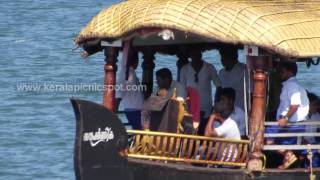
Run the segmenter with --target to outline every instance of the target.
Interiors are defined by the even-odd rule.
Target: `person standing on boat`
[[[287,126],[287,122],[298,122],[306,120],[309,112],[309,102],[306,91],[298,82],[296,78],[297,70],[297,64],[294,62],[290,62],[284,61],[280,63],[280,77],[282,81],[282,87],[280,97],[280,103],[277,112],[277,119],[279,128],[276,132],[285,133],[289,133],[304,132],[304,126]],[[278,167],[280,169],[285,169],[289,167],[297,160],[297,158],[294,153],[290,150],[280,150],[279,153],[284,156],[283,164]],[[297,144],[297,137],[291,137],[289,138],[282,138],[278,139],[275,143],[279,144],[288,145]]]
[[[121,100],[121,102],[123,106],[125,114],[129,122],[133,129],[138,129],[138,130],[142,129],[141,124],[141,110],[143,106],[144,100],[143,94],[140,88],[140,83],[135,71],[138,65],[138,52],[136,51],[131,51],[131,53],[129,53],[128,63],[126,67],[122,67],[119,77],[118,81],[117,81],[120,88],[117,88],[117,94],[116,92],[117,102],[117,109]]]
[[[212,137],[218,137],[237,140],[241,140],[240,132],[237,124],[233,118],[232,117],[232,112],[234,111],[234,107],[232,104],[225,101],[220,101],[216,103],[215,104],[213,108],[213,112],[210,116],[208,122],[208,123],[205,129],[205,136]],[[237,155],[237,150],[233,153],[232,152],[233,148],[231,144],[230,146],[225,148],[223,154],[220,158],[223,161],[234,161]],[[214,128],[214,125],[216,122],[220,124],[219,127]],[[227,157],[226,156],[227,152],[226,152],[229,148],[229,151]],[[232,153],[234,156],[231,158]]]
[[[217,72],[215,68],[212,64],[208,63],[202,59],[202,54],[200,48],[192,48],[189,52],[189,57],[193,60],[189,63],[183,66],[180,72],[180,82],[187,87],[191,87],[197,90],[200,97],[200,111],[201,109],[200,116],[201,116],[200,123],[198,130],[198,135],[204,135],[205,127],[208,121],[208,116],[209,118],[212,108],[212,89],[211,82],[213,82],[216,87],[218,92],[221,86],[221,82],[218,76]]]
[[[223,70],[222,68],[219,72],[219,77],[221,81],[223,89],[224,88],[229,87],[233,88],[236,92],[236,94],[235,105],[243,110],[245,110],[244,88],[244,80],[246,77],[246,87],[248,91],[249,79],[248,74],[246,69],[246,65],[238,61],[238,55],[237,48],[236,48],[232,46],[227,46],[229,47],[224,47],[219,50],[220,51],[221,59],[221,63],[223,66]]]

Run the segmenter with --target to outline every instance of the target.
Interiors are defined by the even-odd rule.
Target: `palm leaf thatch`
[[[256,45],[281,54],[298,57],[305,57],[320,56],[320,1],[290,0],[184,0],[130,0],[112,6],[102,11],[91,20],[78,36],[74,42],[78,45],[84,45],[90,40],[113,39],[120,39],[134,31],[143,28],[151,27],[175,29],[196,34],[211,39],[226,43],[239,44]]]

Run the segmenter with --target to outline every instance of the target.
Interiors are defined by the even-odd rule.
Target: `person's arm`
[[[143,130],[147,130],[150,129],[150,122],[151,116],[150,111],[144,110],[142,110],[141,113],[141,125],[143,129]]]
[[[287,125],[288,121],[292,115],[296,112],[299,106],[300,105],[290,105],[289,108],[288,112],[284,115],[282,115],[280,119],[278,121],[280,127],[283,127]]]
[[[209,74],[210,72],[210,77],[214,84],[216,88],[218,88],[222,86],[222,84],[217,72],[217,71],[213,65],[211,63],[210,65],[210,70]]]
[[[177,83],[176,89],[176,93],[177,97],[180,97],[184,99],[185,101],[187,97],[187,91],[185,86],[181,83]]]
[[[209,119],[205,128],[205,134],[203,135],[210,137],[211,131],[212,131],[212,127],[214,119],[213,115],[210,115]]]
[[[213,129],[213,124],[215,120],[216,119],[215,114],[211,114],[213,115],[210,115],[208,122],[205,129],[205,136],[212,137],[218,137],[218,135],[214,128]]]
[[[126,85],[136,85],[140,82],[139,81],[137,77],[136,73],[134,69],[129,68],[128,71],[129,71],[128,74],[128,79],[124,82],[126,82]]]
[[[185,64],[181,69],[180,72],[180,83],[181,83],[186,86],[187,82],[186,75],[186,71],[187,69]]]
[[[214,98],[214,102],[217,102],[221,92],[222,86],[222,84],[218,74],[214,66],[212,64],[210,68],[210,73],[211,79],[213,82],[216,88],[215,96]]]
[[[212,130],[210,133],[211,133],[210,136],[213,137],[219,137],[218,133],[217,132],[213,127]]]
[[[120,110],[119,109],[119,106],[123,96],[123,93],[121,88],[117,88],[115,94],[116,92],[116,111]],[[120,73],[117,80],[116,79],[117,84],[116,85],[120,87],[123,86],[124,77],[124,73],[122,68],[120,71]]]

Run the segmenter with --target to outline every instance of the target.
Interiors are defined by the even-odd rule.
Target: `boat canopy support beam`
[[[146,91],[144,91],[144,96],[146,100],[152,93],[153,89],[153,73],[155,66],[154,59],[155,61],[155,52],[153,48],[151,47],[145,47],[142,51],[144,60],[142,64],[143,73],[142,74],[142,85],[146,86]]]
[[[270,65],[269,63],[271,59],[271,54],[264,52],[260,49],[257,49],[257,54],[252,54],[252,49],[246,47],[245,50],[248,50],[247,55],[247,62],[248,66],[253,72],[253,83],[252,106],[250,117],[250,122],[249,135],[251,142],[251,155],[247,165],[248,169],[253,170],[262,170],[264,165],[263,164],[263,156],[262,152],[264,140],[264,129],[266,109],[266,98],[268,73],[267,72]]]
[[[116,110],[115,88],[116,81],[116,77],[117,65],[116,66],[118,54],[118,49],[114,47],[105,47],[104,50],[105,60],[106,64],[104,66],[105,77],[104,79],[103,105],[109,109],[110,111],[115,112]]]

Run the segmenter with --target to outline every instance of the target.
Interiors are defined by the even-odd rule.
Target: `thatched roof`
[[[92,19],[75,40],[76,44],[83,45],[90,40],[109,39],[118,39],[123,37],[136,30],[147,27],[154,27],[174,29],[195,34],[226,43],[256,45],[276,52],[285,55],[300,57],[305,57],[320,56],[320,1],[290,0],[277,0],[273,1],[253,0],[130,0],[112,6],[102,11]]]

